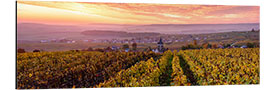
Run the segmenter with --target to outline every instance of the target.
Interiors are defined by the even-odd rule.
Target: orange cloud
[[[78,2],[74,2],[38,1],[18,1],[17,6],[17,12],[18,22],[36,22],[41,23],[64,24],[89,24],[93,23],[116,24],[205,24],[228,23],[259,23],[259,6],[234,6],[212,5],[192,5],[170,4],[149,4],[127,3],[94,3]]]

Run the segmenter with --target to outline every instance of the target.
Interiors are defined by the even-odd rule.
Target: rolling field
[[[248,48],[244,49],[240,48],[233,48],[231,49],[208,49],[176,51],[167,51],[161,54],[150,52],[97,52],[79,51],[77,52],[73,51],[51,52],[23,53],[17,53],[17,88],[70,88],[81,88],[104,87],[133,87],[156,86],[183,86],[206,85],[228,85],[251,84],[260,84],[259,53],[259,48]]]

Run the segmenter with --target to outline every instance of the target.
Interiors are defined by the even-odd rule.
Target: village
[[[87,46],[92,49],[84,48],[86,49],[81,49],[79,50],[91,51],[96,49],[98,51],[123,51],[127,52],[132,51],[145,51],[162,52],[165,50],[176,50],[197,49],[206,49],[213,48],[211,49],[222,48],[248,48],[259,47],[259,43],[253,41],[258,41],[259,32],[253,31],[247,31],[245,32],[228,32],[224,33],[202,34],[165,34],[158,36],[136,37],[126,38],[122,38],[100,39],[70,39],[63,37],[64,38],[54,39],[41,40],[37,43],[44,44],[48,43],[61,44],[70,44],[79,45],[83,44],[88,45],[93,45],[91,46]],[[93,46],[95,44],[103,44],[104,47],[97,47]],[[136,50],[128,47],[130,46],[138,48]]]
[[[151,46],[145,47],[144,47],[143,51],[147,51],[147,52],[151,51],[157,53],[162,53],[168,50],[174,51],[173,50],[175,49],[169,49],[169,47],[163,44],[168,44],[176,42],[178,42],[178,40],[172,39],[173,40],[164,39],[160,37],[158,40],[156,38],[148,40],[149,39],[141,39],[137,40],[133,39],[129,40],[123,40],[125,41],[119,40],[119,41],[122,45],[123,46],[114,46],[112,45],[105,48],[94,48],[90,47],[86,49],[81,49],[81,51],[92,51],[109,52],[113,51],[128,52],[136,52],[141,51],[143,50],[138,50],[138,43],[154,43],[157,45],[152,47]],[[243,45],[236,45],[235,43],[227,44],[212,44],[208,43],[198,44],[198,41],[201,39],[197,37],[196,38],[190,39],[188,39],[189,44],[187,44],[181,47],[178,47],[181,49],[177,49],[177,51],[181,50],[194,49],[215,49],[222,48],[220,49],[229,48],[253,48],[258,47],[260,46],[255,43],[247,43]],[[54,40],[51,42],[58,43],[75,43],[77,42],[73,40],[64,39],[60,40]],[[100,42],[99,43],[116,43],[118,42],[118,40],[114,40],[110,41],[110,40],[105,41],[107,40]],[[32,51],[34,52],[38,52],[45,51],[47,50],[42,50],[36,49]],[[20,52],[25,52],[25,50],[20,48],[17,50]],[[87,39],[87,42],[97,43],[97,41],[93,40],[94,41],[88,41]],[[78,50],[70,50],[73,51],[80,51]],[[48,43],[43,41],[43,42],[40,43]],[[183,40],[179,40],[180,42]],[[131,44],[131,48],[130,46],[129,44]],[[147,41],[144,41],[145,40]]]
[[[166,49],[162,49],[165,50],[175,50],[198,49],[202,49],[233,48],[248,48],[259,47],[259,31],[258,31],[250,30],[252,31],[234,32],[215,33],[205,34],[163,34],[156,36],[135,37],[119,38],[96,39],[94,38],[84,38],[78,39],[62,37],[62,38],[43,39],[39,41],[26,42],[22,41],[18,41],[19,45],[19,48],[26,49],[28,52],[41,50],[46,51],[59,51],[76,50],[93,51],[91,50],[102,51],[123,51],[128,52],[133,51],[131,52],[138,51],[152,51],[157,53],[160,52],[164,52],[160,48],[158,51],[158,47],[163,47]],[[136,44],[136,50],[135,50],[129,47],[135,46],[132,44]],[[50,48],[44,48],[49,45],[47,44],[50,44]],[[32,45],[34,46],[29,47],[28,48],[28,44]],[[161,41],[163,45],[158,45]],[[88,48],[92,48],[93,49],[88,49]]]

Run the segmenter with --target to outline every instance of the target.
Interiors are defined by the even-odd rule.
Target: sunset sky
[[[99,3],[67,2],[59,2],[53,1],[47,2],[43,1],[18,1],[17,6],[17,22],[21,23],[25,22],[30,23],[58,24],[73,24],[77,25],[88,24],[146,24],[215,24],[238,23],[259,23],[259,6],[232,6],[210,5],[193,5],[171,4],[134,4],[121,3],[123,4],[115,3]]]

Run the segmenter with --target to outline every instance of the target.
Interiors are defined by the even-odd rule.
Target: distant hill
[[[17,26],[17,31],[19,34],[23,34],[27,33],[32,34],[37,34],[42,33],[42,34],[58,32],[78,32],[80,29],[81,31],[80,27],[69,25],[50,25],[46,24],[32,23],[18,23]]]
[[[68,36],[73,36],[80,32],[81,28],[76,26],[68,25],[50,25],[46,24],[32,23],[18,23],[17,26],[17,39],[19,40],[23,40],[36,41],[45,39],[62,38]]]
[[[120,31],[127,27],[131,26],[135,26],[133,25],[124,25],[106,24],[97,24],[79,25],[53,25],[49,24],[33,23],[18,23],[17,26],[17,38],[18,40],[29,41],[36,41],[50,39],[68,38],[73,39],[84,39],[89,37],[92,38],[103,38],[104,36],[93,37],[85,35],[82,35],[81,32],[87,30],[106,30],[111,31],[115,30]],[[110,35],[112,35],[111,33]]]
[[[133,33],[122,31],[113,31],[97,30],[89,30],[81,32],[82,35],[91,36],[108,36],[123,37],[141,37],[150,36],[154,36],[161,35],[160,33],[150,32],[141,32]]]
[[[164,34],[195,34],[212,33],[228,32],[235,31],[249,31],[253,29],[257,30],[260,29],[260,24],[258,23],[240,23],[238,24],[155,24],[143,25],[131,27],[128,28],[129,33],[130,32],[156,32]]]
[[[48,24],[32,23],[18,23],[17,26],[17,40],[32,41],[36,41],[52,39],[59,39],[63,38],[76,39],[78,40],[83,39],[90,39],[88,38],[95,39],[105,39],[118,38],[135,37],[156,36],[162,34],[197,34],[218,33],[224,32],[241,31],[250,31],[253,29],[258,30],[261,24],[257,23],[235,24],[158,24],[140,25],[112,24],[99,24],[77,25],[52,25]]]

